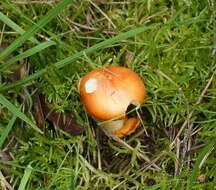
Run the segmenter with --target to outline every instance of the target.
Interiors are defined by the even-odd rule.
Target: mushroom
[[[83,77],[81,79],[79,83],[79,92],[83,103],[85,107],[89,113],[105,130],[114,135],[121,138],[132,133],[139,126],[140,122],[139,118],[137,116],[130,118],[127,117],[126,112],[129,105],[131,104],[139,108],[142,103],[143,105],[146,92],[145,87],[142,80],[136,73],[129,69],[124,67],[116,66],[108,66],[101,69],[94,70],[88,73]]]

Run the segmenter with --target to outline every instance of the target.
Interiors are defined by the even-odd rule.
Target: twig
[[[39,34],[35,34],[38,36],[43,39],[47,40],[48,41],[52,39],[52,37],[48,37],[44,35],[37,33]]]
[[[8,190],[14,190],[12,186],[8,183],[1,171],[0,169],[0,180],[2,183],[2,185],[6,186]]]
[[[208,143],[204,143],[202,144],[196,145],[190,148],[189,152],[190,150],[190,152],[196,150],[205,146],[209,144]]]
[[[112,35],[116,35],[121,34],[119,32],[115,32],[108,30],[102,30],[101,33]],[[82,35],[86,35],[91,34],[97,31],[88,31],[86,32],[81,32]]]
[[[201,169],[204,163],[207,159],[208,157],[214,149],[214,146],[212,146],[212,147],[206,154],[201,162],[199,166],[199,169]]]
[[[75,22],[68,18],[66,18],[67,21],[75,26],[83,29],[90,30],[91,32],[82,32],[82,34],[92,33],[92,32],[101,31],[103,33],[107,34],[111,34],[116,35],[120,33],[116,32],[110,31],[106,29],[102,29],[89,26],[90,25],[85,25]],[[78,28],[75,28],[74,31],[78,30]]]
[[[86,29],[89,30],[98,30],[96,28],[86,25],[81,24],[73,21],[69,18],[67,16],[66,20],[70,23],[80,28]]]
[[[143,20],[141,20],[141,23],[148,20],[153,18],[156,17],[161,16],[165,13],[167,13],[168,8],[165,8],[164,10],[151,15],[143,18]]]
[[[5,32],[0,32],[1,36],[3,34],[20,34],[18,32],[10,31],[3,31]]]
[[[201,127],[197,127],[199,128],[193,130],[195,131],[191,133],[191,136],[193,136],[201,130],[203,129]]]
[[[86,0],[89,2],[97,9],[100,11],[98,12],[102,12],[101,13],[108,21],[113,27],[113,28],[117,28],[110,18],[99,8],[101,7],[98,7],[95,3],[90,0]]]
[[[58,34],[58,36],[63,36],[67,34],[74,33],[75,31],[75,29],[70,29],[72,30],[69,30],[65,32]],[[55,37],[48,37],[41,34],[37,34],[38,37],[39,35],[39,37],[48,41],[53,39]]]
[[[178,159],[179,161],[180,151],[180,147],[181,143],[178,137],[176,140],[176,145],[177,143],[176,148],[176,155],[177,161],[175,163],[175,175],[176,177],[179,173],[179,167],[180,169],[179,165],[180,167],[179,163]]]
[[[10,1],[13,3],[23,5],[38,4],[44,4],[51,5],[55,3],[62,1],[60,0],[52,0],[48,1]]]
[[[129,4],[132,2],[125,1],[121,2],[119,1],[113,2],[109,2],[101,0],[93,0],[93,2],[101,4],[115,5],[122,5]]]

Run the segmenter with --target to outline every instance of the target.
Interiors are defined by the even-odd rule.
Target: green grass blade
[[[216,119],[210,119],[212,120],[200,121],[193,122],[196,123],[202,124],[209,123],[216,122]]]
[[[47,72],[49,67],[45,68],[41,70],[36,73],[26,77],[23,77],[22,79],[10,84],[4,86],[0,88],[0,92],[11,89],[18,86],[28,83],[28,82],[38,78]]]
[[[1,135],[0,140],[0,149],[2,149],[3,144],[5,140],[13,126],[15,122],[17,117],[14,115],[11,120],[10,120],[8,124],[4,129]]]
[[[206,21],[204,20],[189,19],[181,22],[176,22],[173,24],[159,24],[148,26],[143,26],[118,35],[114,37],[101,42],[91,47],[81,51],[67,58],[55,63],[54,66],[57,68],[61,68],[71,63],[72,63],[84,55],[86,55],[94,52],[99,49],[106,48],[106,47],[136,35],[140,33],[154,28],[157,26],[165,26],[167,27],[178,26],[186,24],[190,24],[200,22]],[[22,85],[28,82],[38,78],[48,71],[48,70],[53,67],[47,67],[41,70],[36,73],[26,77],[18,81],[11,84],[6,85],[0,88],[0,92],[11,89],[18,86]]]
[[[24,34],[25,32],[25,30],[23,29],[14,22],[8,17],[2,13],[0,11],[0,20],[8,26],[17,32],[21,34]],[[38,40],[33,37],[29,38],[30,41],[37,44],[38,42],[39,44]]]
[[[18,190],[25,190],[26,189],[26,185],[31,175],[32,171],[32,167],[31,166],[27,166],[27,168],[26,168],[23,176],[21,180],[21,182],[19,186]]]
[[[82,56],[86,54],[89,54],[97,50],[98,49],[104,48],[109,45],[113,44],[117,42],[135,35],[139,33],[152,28],[156,26],[155,25],[153,26],[146,27],[146,26],[135,29],[119,35],[112,38],[99,43],[91,47],[77,53],[73,55],[54,64],[55,67],[60,68],[61,68],[75,61]],[[0,88],[0,92],[3,91],[19,86],[26,83],[30,81],[38,78],[48,71],[50,67],[47,67],[41,70],[36,73],[26,77],[18,81],[11,84],[6,85]]]
[[[47,15],[42,18],[42,19],[38,21],[36,25],[34,25],[29,29],[21,36],[14,41],[11,45],[7,47],[4,51],[0,53],[0,60],[1,60],[10,54],[17,48],[21,46],[25,41],[34,35],[37,31],[43,27],[50,21],[54,18],[70,3],[71,3],[71,0],[65,0],[61,2],[60,2],[57,6],[49,11]]]
[[[71,50],[73,50],[73,48],[65,42],[60,39],[62,37],[60,36],[59,35],[49,31],[45,28],[41,28],[41,30],[50,36],[54,41],[58,42],[58,46],[59,45],[64,49],[66,49],[70,51]],[[35,23],[32,19],[29,18],[21,11],[14,6],[12,5],[14,4],[11,5],[10,1],[6,0],[7,1],[7,5],[11,8],[10,9],[14,11],[18,14],[24,19],[33,25],[36,25],[36,21]]]
[[[165,185],[162,183],[161,184],[157,184],[152,186],[153,187],[145,187],[141,189],[143,190],[156,190],[162,188],[160,187]]]
[[[0,65],[0,68],[5,67],[3,66],[9,65],[17,61],[24,59],[33,55],[37,53],[50,46],[55,45],[56,45],[56,42],[52,41],[47,41],[45,42],[44,42],[24,52],[14,57],[8,61]]]
[[[9,101],[1,94],[0,95],[0,104],[2,104],[4,106],[13,113],[13,114],[21,119],[27,123],[34,129],[38,132],[42,133],[40,129],[28,118],[25,114],[19,111],[19,109],[18,109]]]
[[[191,176],[189,179],[188,185],[187,186],[187,190],[190,190],[195,182],[197,181],[197,177],[199,172],[199,167],[205,157],[209,152],[210,151],[212,150],[214,143],[211,143],[207,145],[202,151],[198,157],[194,165]]]
[[[40,169],[34,167],[33,169],[32,167],[32,171],[35,172],[36,172],[42,175],[43,174],[47,174],[55,176],[71,177],[71,174],[62,174],[62,173],[60,174],[53,171],[54,172],[51,172]],[[11,166],[17,168],[22,169],[26,169],[26,167],[15,163],[15,162],[8,161],[2,160],[0,160],[0,164],[3,164]]]

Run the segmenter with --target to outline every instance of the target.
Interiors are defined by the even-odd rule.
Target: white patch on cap
[[[85,83],[85,87],[86,93],[92,93],[96,91],[98,87],[98,83],[97,79],[93,78],[91,78]]]

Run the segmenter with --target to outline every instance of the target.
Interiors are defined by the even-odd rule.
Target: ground
[[[191,0],[174,1],[168,0],[134,0],[128,1],[98,0],[70,1],[72,0],[18,1],[1,0],[0,5],[0,147],[0,189],[58,190],[73,189],[81,190],[86,189],[118,189],[123,190],[132,189],[158,189],[162,190],[197,189],[216,189],[215,141],[216,133],[216,17],[214,0],[205,1]],[[80,99],[78,85],[80,78],[93,69],[101,68],[107,65],[118,65],[128,67],[134,71],[143,79],[147,92],[145,103],[140,107],[139,114],[143,124],[133,134],[120,140],[111,137],[107,137],[85,109]],[[71,128],[71,121],[76,128]]]

